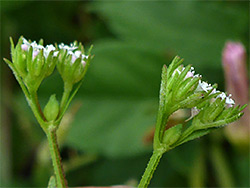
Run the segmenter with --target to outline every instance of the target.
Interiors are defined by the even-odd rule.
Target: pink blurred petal
[[[244,47],[241,43],[237,42],[227,42],[224,48],[222,58],[223,65],[225,77],[226,87],[227,92],[231,94],[235,101],[236,105],[241,104],[239,105],[249,104],[249,87],[247,71],[246,58],[246,52]],[[250,115],[249,106],[243,110],[244,114],[242,118],[231,126],[227,126],[225,130],[228,137],[233,143],[240,146],[244,146],[249,147],[250,125]]]

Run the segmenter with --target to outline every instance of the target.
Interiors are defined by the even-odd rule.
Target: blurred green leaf
[[[90,8],[92,11],[102,15],[107,22],[113,32],[122,40],[134,44],[139,47],[149,49],[152,51],[159,51],[162,53],[169,54],[173,56],[177,54],[185,58],[186,62],[191,63],[198,69],[205,73],[212,72],[216,69],[221,68],[221,51],[226,40],[240,40],[244,39],[243,35],[246,34],[248,26],[248,13],[247,9],[242,9],[244,2],[242,7],[234,6],[234,3],[226,3],[222,4],[215,2],[190,2],[158,1],[156,2],[150,1],[145,2],[137,1],[103,2],[97,1]],[[211,76],[207,75],[208,78],[214,78]]]
[[[56,42],[70,42],[76,39],[85,43],[94,42],[93,53],[95,57],[86,76],[83,86],[76,97],[83,100],[83,104],[75,119],[65,144],[71,148],[79,149],[80,153],[88,153],[92,152],[105,156],[103,160],[84,168],[78,169],[67,174],[70,185],[102,185],[121,184],[132,178],[139,179],[147,163],[149,156],[142,154],[151,151],[151,144],[144,142],[145,135],[149,134],[154,126],[158,102],[161,69],[163,64],[168,64],[171,58],[177,54],[184,58],[186,65],[190,63],[210,82],[219,82],[219,86],[223,87],[223,76],[221,66],[221,50],[226,40],[240,40],[248,46],[249,20],[248,16],[249,10],[248,2],[210,2],[190,1],[186,2],[162,1],[154,2],[150,1],[82,2],[41,2],[33,1],[19,2],[1,2],[2,33],[1,38],[1,50],[4,57],[9,57],[9,42],[8,37],[18,38],[21,34],[28,38],[39,40],[40,38],[44,38],[46,44]],[[31,137],[20,132],[19,128],[28,127],[22,123],[14,120],[11,124],[13,135],[11,140],[13,144],[11,149],[22,156],[14,155],[13,162],[13,177],[11,186],[45,186],[48,179],[48,169],[38,169],[35,176],[30,176],[32,165],[30,157],[36,149],[27,148],[28,141],[36,144],[43,135],[26,102],[23,95],[12,100],[19,102],[23,112],[18,115],[30,118],[32,124],[31,131],[37,138]],[[162,160],[152,182],[152,186],[187,186],[187,180],[190,168],[194,162],[196,153],[195,144],[200,141],[195,141],[186,144],[167,154]],[[238,186],[248,186],[249,162],[247,154],[243,161],[242,155],[236,152],[229,145],[224,149],[234,162],[235,177]],[[63,84],[57,72],[44,81],[39,91],[39,100],[43,107],[51,94],[56,93],[59,99],[63,90]],[[206,186],[209,186],[214,179],[210,172],[207,176]],[[8,86],[16,82],[6,76],[9,82],[4,85]],[[9,90],[13,93],[20,91],[20,87]],[[210,151],[206,146],[205,155],[209,155]],[[1,69],[5,74],[6,64]],[[90,5],[88,11],[85,5]],[[68,157],[63,156],[64,161]]]
[[[120,42],[109,41],[96,44],[93,52],[96,56],[90,68],[83,86],[81,98],[83,99],[83,105],[77,115],[69,134],[66,144],[70,146],[84,151],[95,152],[112,157],[123,157],[140,154],[150,150],[151,146],[144,143],[144,140],[147,135],[148,130],[153,128],[155,121],[155,116],[157,109],[159,84],[161,67],[164,62],[164,58],[154,53],[145,53],[145,50],[136,47],[132,45],[124,44]]]

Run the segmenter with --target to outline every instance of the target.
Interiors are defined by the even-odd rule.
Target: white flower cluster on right
[[[67,50],[68,54],[72,55],[72,59],[71,62],[74,63],[76,59],[81,57],[82,61],[81,61],[84,66],[87,63],[83,60],[86,59],[89,57],[83,54],[82,53],[80,50],[76,50],[78,49],[78,46],[77,46],[72,43],[71,42],[70,46],[66,45],[62,43],[58,46],[60,50],[61,49]]]
[[[225,103],[226,107],[232,107],[235,103],[233,99],[230,97],[233,95],[229,94],[228,96],[223,92],[221,92],[212,87],[212,85],[207,83],[207,82],[199,80],[199,82],[197,88],[196,87],[195,92],[200,92],[205,91],[207,93],[211,91],[211,90],[213,91],[209,94],[220,93],[216,98],[221,98],[223,101],[225,98]],[[193,67],[191,67],[191,69],[187,74],[185,77],[185,79],[192,77],[193,78],[197,77],[201,77],[201,75],[197,74],[196,75]],[[201,110],[196,107],[193,107],[191,110],[191,116],[187,121],[191,119],[195,116],[199,114],[200,111]],[[185,68],[183,67],[181,71],[177,68],[174,72],[173,74],[179,73],[178,74],[180,75],[183,70],[184,72]]]
[[[212,87],[212,85],[207,83],[207,82],[199,80],[198,86],[197,87],[195,91],[195,92],[199,92],[203,91],[208,92],[212,90],[214,90],[210,93],[212,94],[221,92]],[[223,92],[216,97],[217,98],[221,98],[223,101],[225,98],[225,103],[228,107],[232,107],[235,103],[233,99],[230,97],[233,95],[229,94],[228,96]],[[191,69],[187,74],[185,78],[186,79],[190,77],[201,77],[201,75],[197,74],[195,76],[195,72],[193,67],[191,67]],[[183,67],[181,72],[180,70],[176,69],[174,72],[174,75],[176,71],[179,75],[184,70],[186,69],[184,68]]]

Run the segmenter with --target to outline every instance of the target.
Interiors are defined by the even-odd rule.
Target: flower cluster
[[[216,90],[217,86],[216,84],[212,85],[202,80],[202,76],[198,74],[195,74],[194,68],[190,65],[185,67],[181,64],[183,60],[176,56],[168,68],[164,65],[162,72],[162,78],[160,94],[160,101],[154,141],[154,148],[156,149],[162,147],[162,144],[168,147],[175,147],[178,145],[206,134],[214,128],[221,127],[238,119],[243,115],[242,111],[246,106],[240,107],[241,106],[234,107],[235,101],[230,97],[233,95],[226,95],[226,93]],[[187,121],[193,119],[193,120],[190,126],[184,130],[182,129],[183,125],[177,125],[169,130],[165,130],[169,118],[171,114],[180,109],[185,109],[191,109],[191,117]],[[176,141],[169,137],[170,135],[179,135],[178,139],[174,136]]]
[[[62,43],[58,46],[59,53],[58,60],[57,68],[63,79],[66,84],[70,87],[75,83],[81,80],[83,77],[85,73],[85,67],[88,61],[90,60],[89,55],[85,55],[84,53],[84,49],[81,43],[79,45],[75,42],[76,43],[71,43],[69,46]]]
[[[225,100],[225,105],[228,107],[232,107],[235,103],[233,99],[231,98],[232,96],[230,93],[227,97],[226,93],[216,90],[212,85],[207,83],[207,82],[199,80],[196,88],[194,91],[194,93],[205,92],[210,94],[218,94],[216,98],[220,98],[222,100],[226,99]],[[194,78],[202,78],[202,76],[198,74],[195,74],[194,67],[190,67],[190,69],[186,74],[185,78],[183,79],[186,80],[187,78],[191,78],[191,80]],[[180,67],[176,69],[175,69],[173,74],[179,73],[178,74],[180,75],[185,69],[185,67]],[[196,115],[197,114],[197,110],[192,109],[195,111]],[[193,108],[197,109],[196,107]],[[193,114],[192,115],[193,117]]]
[[[78,45],[76,41],[73,45],[73,43],[69,45],[60,44],[59,46],[51,44],[44,46],[42,40],[38,43],[35,41],[31,42],[22,37],[21,36],[16,46],[15,47],[11,38],[11,46],[12,62],[6,60],[6,61],[16,74],[19,75],[29,91],[36,91],[40,85],[43,79],[51,74],[56,66],[63,79],[67,84],[71,86],[82,79],[85,73],[85,67],[90,58],[89,59],[90,55],[85,55],[83,46],[80,42]]]
[[[40,124],[44,124],[44,122],[57,120],[58,123],[63,115],[70,101],[80,86],[87,69],[92,56],[90,55],[91,47],[89,50],[87,55],[85,56],[83,44],[75,42],[69,45],[60,44],[59,46],[51,44],[44,46],[41,39],[38,44],[35,40],[33,42],[22,37],[20,37],[17,44],[15,45],[10,37],[11,47],[11,51],[12,61],[4,59],[12,70],[23,91],[30,105]],[[56,67],[64,82],[64,91],[62,99],[60,103],[60,108],[55,96],[56,95],[52,95],[43,112],[37,104],[39,104],[36,97],[38,88],[44,79],[45,78],[52,74]],[[80,82],[77,87],[73,87],[76,82]]]
[[[66,45],[63,43],[62,43],[58,45],[58,49],[52,44],[51,44],[44,46],[40,44],[36,44],[38,43],[36,41],[30,42],[24,38],[23,37],[23,42],[21,46],[22,50],[27,51],[32,47],[33,51],[32,58],[33,56],[33,59],[38,55],[41,50],[43,50],[43,54],[45,58],[47,58],[50,52],[53,51],[53,56],[55,57],[58,55],[59,51],[59,50],[63,50],[67,51],[68,55],[71,55],[72,57],[71,62],[74,63],[77,58],[81,58],[82,59],[82,63],[85,67],[86,62],[84,60],[88,58],[88,56],[84,54],[83,53],[76,44],[71,43],[70,45]]]
[[[66,45],[62,43],[58,46],[59,48],[60,49],[65,50],[69,53],[68,54],[72,56],[71,62],[74,63],[76,59],[81,58],[81,62],[84,67],[86,63],[85,60],[88,59],[88,55],[83,54],[82,51],[81,51],[77,48],[80,48],[76,45],[72,43],[71,42],[70,46]]]
[[[24,37],[23,40],[23,42],[21,46],[22,50],[27,51],[32,47],[33,49],[33,53],[32,55],[33,59],[38,55],[41,50],[43,50],[43,55],[44,55],[46,59],[51,51],[55,51],[57,49],[52,44],[44,46],[40,44],[36,44],[38,43],[35,41],[31,42],[27,41]],[[53,56],[57,56],[58,52],[54,52],[53,55]]]

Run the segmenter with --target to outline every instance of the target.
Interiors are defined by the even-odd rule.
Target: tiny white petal
[[[57,51],[56,50],[53,54],[53,56],[57,56],[59,52]]]
[[[203,91],[207,92],[211,90],[212,89],[214,88],[209,84],[208,83],[203,81],[202,83],[199,79],[199,83],[196,89],[196,92]]]
[[[81,56],[82,52],[78,50],[79,51],[75,51],[75,53],[74,53],[76,57],[80,58],[79,57]]]
[[[26,44],[22,44],[21,46],[22,50],[27,51],[28,51],[29,47],[30,46]]]

